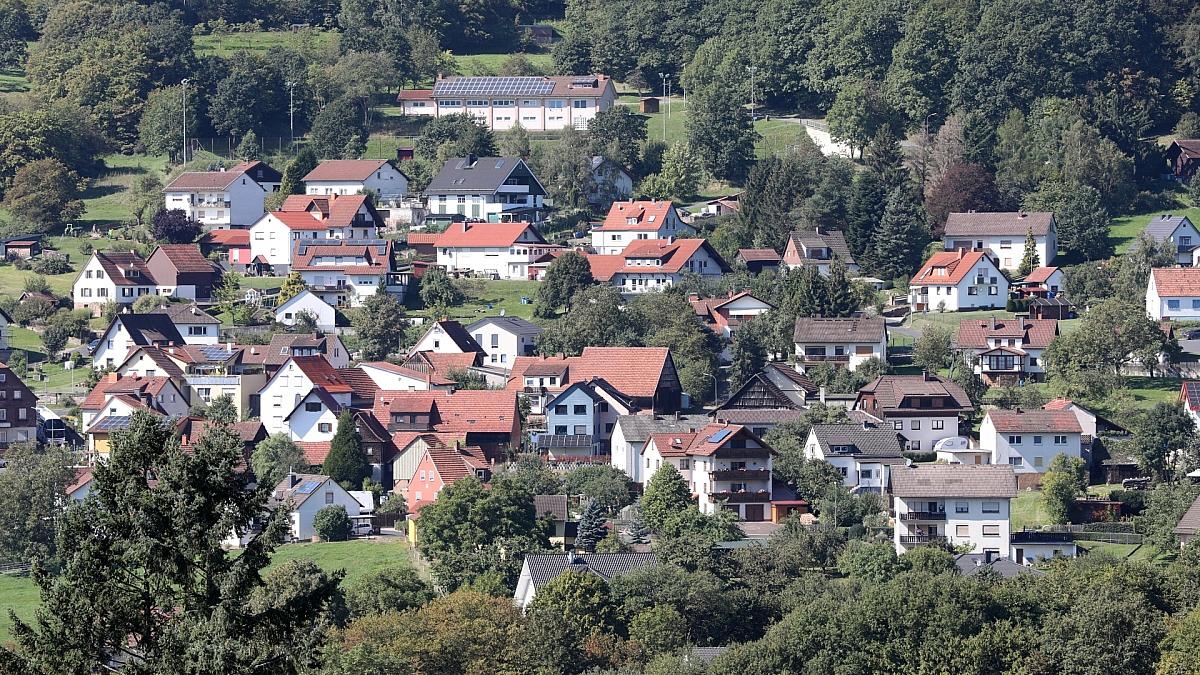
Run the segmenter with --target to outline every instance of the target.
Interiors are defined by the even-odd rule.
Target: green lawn
[[[270,289],[277,289],[281,287],[286,277],[274,276],[244,276],[239,286],[243,288]]]
[[[17,68],[15,69],[0,69],[0,93],[9,93],[24,92],[30,90],[30,85],[25,73],[22,69]]]
[[[336,33],[311,29],[296,32],[284,31],[269,31],[204,35],[195,36],[193,40],[196,55],[212,55],[227,56],[238,51],[263,52],[274,47],[291,47],[302,52],[336,45],[337,37]]]
[[[1141,407],[1148,408],[1159,402],[1171,402],[1177,399],[1180,389],[1180,380],[1166,378],[1128,377],[1125,380],[1125,389],[1132,394],[1135,404]]]
[[[130,155],[112,154],[103,158],[108,168],[105,173],[90,186],[84,195],[85,213],[75,223],[88,232],[95,227],[102,230],[109,227],[118,226],[133,219],[133,214],[127,202],[126,192],[134,179],[138,176],[157,172],[161,174],[166,164],[165,156]]]
[[[688,105],[687,101],[677,96],[671,96],[670,101],[670,116],[667,115],[668,109],[667,100],[660,100],[660,112],[645,114],[647,120],[647,130],[649,138],[655,140],[664,140],[664,121],[665,123],[665,141],[669,144],[685,140],[685,122]],[[639,103],[639,97],[635,94],[627,94],[619,97],[618,104],[629,106],[636,113]],[[661,91],[653,95],[661,96]]]
[[[1110,237],[1118,254],[1125,252],[1146,226],[1153,217],[1164,214],[1185,215],[1194,223],[1200,221],[1200,208],[1188,208],[1180,207],[1151,213],[1139,214],[1114,218],[1110,230]]]
[[[535,296],[539,282],[534,281],[490,280],[467,280],[465,284],[460,284],[468,296],[467,302],[447,310],[450,318],[462,320],[464,324],[489,316],[496,316],[504,309],[506,316],[514,316],[528,319],[532,318],[533,304],[521,304],[520,299],[524,295],[532,300]],[[410,315],[430,318],[430,310],[420,307],[418,293],[408,293]]]
[[[455,54],[454,57],[457,68],[462,75],[497,75],[506,60],[510,58],[513,54],[485,54],[459,55]],[[549,74],[553,69],[553,60],[550,54],[526,54],[527,59],[539,70]]]
[[[86,242],[99,249],[109,249],[115,240],[103,238],[51,236],[44,240],[47,247],[69,255],[72,270],[64,274],[45,276],[52,292],[60,296],[70,296],[72,285],[80,267],[88,258],[82,252],[81,247]],[[10,264],[0,265],[0,292],[16,295],[20,294],[26,279],[39,276],[31,270],[20,270]]]
[[[289,544],[279,547],[272,559],[272,565],[299,559],[310,559],[328,573],[343,568],[347,573],[342,585],[348,585],[367,573],[394,565],[411,566],[412,549],[403,538],[398,536],[372,540],[358,540],[343,542]],[[13,610],[21,619],[30,619],[40,604],[39,592],[30,577],[0,575],[0,607]],[[11,638],[11,623],[6,612],[0,618],[0,644],[6,644]]]
[[[924,325],[933,324],[941,324],[956,330],[962,320],[993,318],[1010,319],[1016,317],[1013,313],[999,309],[994,310],[980,310],[976,311],[913,313],[906,322],[909,328],[923,330]]]
[[[1041,492],[1033,490],[1021,490],[1011,502],[1010,507],[1010,516],[1011,528],[1015,531],[1027,527],[1035,527],[1049,523],[1049,517],[1044,505]]]

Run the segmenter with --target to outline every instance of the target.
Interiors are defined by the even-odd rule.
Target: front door
[[[744,506],[745,515],[744,520],[748,522],[760,522],[764,520],[764,505],[760,504],[748,504]]]

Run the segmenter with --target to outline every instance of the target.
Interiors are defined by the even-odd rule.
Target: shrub
[[[43,255],[35,260],[31,266],[34,271],[40,274],[47,275],[58,275],[70,272],[71,268],[65,257],[48,255]]]
[[[321,509],[314,517],[314,532],[324,541],[343,541],[348,538],[351,525],[348,515],[344,507],[340,505],[331,505]]]

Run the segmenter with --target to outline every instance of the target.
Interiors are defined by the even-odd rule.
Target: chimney
[[[996,318],[994,315],[990,317],[990,327],[992,331],[996,330]]]
[[[115,372],[111,372],[106,375],[106,381],[111,383],[116,382],[120,379],[120,375]]]
[[[676,422],[680,421],[680,414],[677,410],[672,415],[672,420]]]
[[[957,252],[958,254],[957,259],[961,260],[964,258],[966,250],[962,248],[958,248]]]
[[[818,397],[819,400],[823,405],[826,401],[826,386],[819,386]]]
[[[579,561],[573,548],[567,549],[567,565],[574,565]]]
[[[927,382],[934,381],[935,377],[927,369],[922,371],[923,380]]]
[[[472,153],[468,153],[465,158],[464,164],[466,168],[472,168],[476,163],[478,159],[476,155]]]
[[[862,428],[865,430],[870,430],[875,428],[875,425],[868,420],[864,419],[862,423]]]
[[[288,483],[287,484],[289,488],[294,487],[299,481],[298,477],[293,471],[289,471],[287,478]]]

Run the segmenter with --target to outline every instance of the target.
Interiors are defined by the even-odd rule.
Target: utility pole
[[[186,165],[187,161],[187,87],[190,81],[186,78],[181,81],[182,89],[182,129],[183,135],[182,158],[182,163]]]
[[[285,83],[289,91],[289,119],[290,141],[290,145],[294,146],[294,88],[297,82],[293,81]]]
[[[664,106],[668,105],[667,90],[668,75],[665,73],[658,73],[662,82],[663,92],[663,104]],[[663,129],[663,142],[666,143],[666,112],[660,108],[660,114],[662,115]]]
[[[756,120],[756,110],[754,78],[757,68],[757,66],[750,65],[746,69],[750,76],[750,88],[751,110],[752,122]]]

